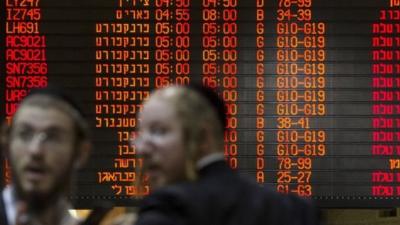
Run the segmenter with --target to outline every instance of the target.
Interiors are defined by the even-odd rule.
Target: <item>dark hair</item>
[[[221,125],[224,129],[226,126],[226,120],[227,120],[224,101],[220,98],[216,92],[216,90],[214,90],[208,87],[194,83],[186,86],[187,88],[196,92],[205,98],[213,109],[216,111],[218,118],[221,123]]]
[[[52,97],[60,100],[67,103],[68,104],[80,114],[80,116],[84,117],[83,111],[81,109],[75,101],[71,98],[60,88],[51,85],[45,88],[42,88],[32,89],[26,97],[32,96],[33,95],[37,95],[37,94],[50,96]]]

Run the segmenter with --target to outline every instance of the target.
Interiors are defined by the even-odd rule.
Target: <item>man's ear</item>
[[[75,169],[79,169],[83,167],[89,158],[92,147],[92,145],[90,141],[88,140],[84,140],[80,142],[77,147],[77,156],[75,160],[74,165]]]
[[[10,131],[10,126],[5,122],[1,125],[0,132],[0,144],[1,152],[4,156],[8,157],[9,153],[9,149]]]
[[[200,145],[199,148],[200,152],[198,153],[201,155],[197,156],[200,158],[204,156],[214,152],[215,144],[215,138],[213,135],[212,129],[213,129],[211,124],[207,123],[204,123],[201,127],[200,133],[199,136]]]

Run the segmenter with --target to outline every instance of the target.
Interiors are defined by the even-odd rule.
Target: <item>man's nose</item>
[[[43,145],[46,140],[47,136],[46,134],[41,132],[33,136],[27,147],[30,153],[33,154],[38,155],[36,154],[41,154],[43,151],[44,146]]]
[[[142,155],[146,155],[151,154],[152,150],[151,145],[152,145],[151,140],[146,134],[142,134],[136,138],[134,142],[133,140],[133,144],[136,148],[138,154]]]

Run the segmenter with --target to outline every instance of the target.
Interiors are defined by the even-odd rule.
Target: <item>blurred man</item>
[[[212,91],[199,87],[181,87],[174,86],[155,91],[144,105],[143,110],[139,116],[139,136],[135,142],[138,152],[144,159],[144,171],[149,177],[149,182],[153,192],[144,199],[138,215],[137,225],[197,224],[201,225],[238,224],[254,225],[259,224],[291,224],[312,225],[317,223],[314,213],[307,202],[296,197],[284,197],[267,188],[261,188],[255,183],[241,177],[225,163],[223,154],[224,144],[223,140],[225,121],[224,104]]]
[[[78,222],[71,217],[68,211],[71,206],[67,198],[74,173],[83,164],[87,157],[90,149],[90,143],[88,139],[88,127],[80,111],[67,97],[55,90],[46,89],[33,92],[22,101],[9,126],[4,126],[1,140],[7,157],[10,163],[13,178],[12,183],[3,190],[0,205],[0,225],[74,225]]]

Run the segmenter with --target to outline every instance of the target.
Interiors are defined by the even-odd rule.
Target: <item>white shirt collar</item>
[[[199,170],[215,162],[219,161],[224,160],[224,154],[219,152],[215,152],[217,153],[212,153],[207,155],[203,157],[197,161],[196,166],[197,170]]]
[[[14,189],[12,185],[8,185],[3,189],[2,194],[2,195],[4,202],[7,219],[8,224],[13,225],[15,225],[16,221],[17,211],[17,204],[15,196]],[[63,217],[60,223],[61,224],[74,224],[77,220],[72,217],[68,211],[67,211]]]
[[[13,188],[11,185],[9,185],[3,190],[2,195],[4,201],[5,209],[5,210],[7,218],[8,224],[13,225],[15,224],[17,210],[16,207],[16,201]]]

